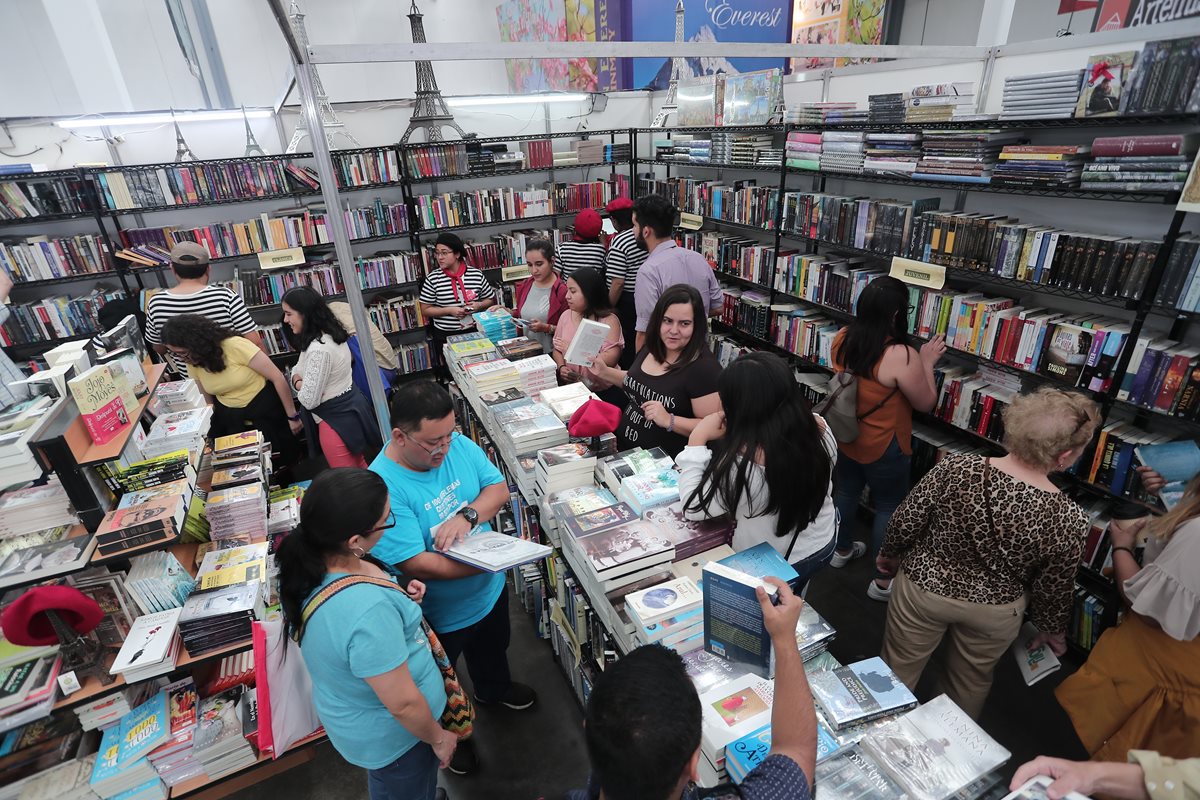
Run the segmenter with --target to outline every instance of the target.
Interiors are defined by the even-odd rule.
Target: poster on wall
[[[781,43],[787,41],[789,0],[685,0],[684,40],[695,42]],[[633,41],[674,41],[676,0],[629,0],[630,30]],[[724,73],[728,75],[783,66],[778,58],[740,58],[706,57],[684,59],[681,78]],[[633,58],[632,88],[666,89],[673,68],[671,58]]]
[[[1093,32],[1115,30],[1171,22],[1200,16],[1200,7],[1195,3],[1187,3],[1176,0],[1104,0],[1100,6],[1093,23]]]
[[[886,0],[848,0],[846,20],[843,30],[844,34],[843,42],[849,44],[878,45],[882,44],[885,20]],[[838,66],[877,62],[877,58],[844,58],[838,60]]]
[[[764,125],[769,122],[776,108],[782,104],[782,70],[776,69],[744,73],[734,76],[727,76],[725,86],[722,125],[730,126],[739,125]]]
[[[791,36],[791,43],[799,45],[822,45],[843,43],[847,9],[847,0],[793,0]],[[790,72],[823,69],[834,66],[834,59],[802,55],[789,59],[788,67]]]
[[[626,0],[503,0],[496,9],[500,40],[506,42],[595,41],[622,41],[628,38],[625,8]],[[598,58],[544,59],[506,59],[509,88],[512,93],[548,91],[613,91],[629,87],[629,59]],[[536,53],[536,45],[529,49]]]

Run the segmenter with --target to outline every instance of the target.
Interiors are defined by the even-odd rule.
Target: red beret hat
[[[37,586],[26,591],[0,614],[0,627],[3,631],[4,637],[14,644],[22,646],[36,646],[56,644],[60,641],[44,611],[57,611],[64,622],[80,634],[90,633],[104,617],[104,613],[97,603],[74,587],[66,586]]]
[[[620,420],[621,412],[618,406],[593,398],[588,400],[573,413],[568,423],[569,435],[577,437],[594,437],[614,432]]]
[[[633,208],[633,203],[631,199],[627,197],[618,197],[610,201],[605,207],[606,211],[610,213],[622,210]]]
[[[602,221],[600,215],[593,209],[584,209],[577,214],[574,220],[574,228],[577,236],[585,238],[592,238],[598,236],[602,229]]]

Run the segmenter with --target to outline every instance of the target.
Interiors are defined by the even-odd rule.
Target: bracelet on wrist
[[[668,426],[665,429],[669,432],[674,432],[676,418],[675,414],[671,414]]]
[[[1124,551],[1130,554],[1136,561],[1136,553],[1132,547],[1124,546],[1113,546],[1112,551],[1114,558],[1116,553],[1120,551]]]

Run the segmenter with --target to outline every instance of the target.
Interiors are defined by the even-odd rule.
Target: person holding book
[[[423,317],[430,321],[431,346],[438,361],[442,360],[442,349],[448,336],[473,331],[476,326],[471,315],[496,304],[496,292],[482,272],[465,261],[466,250],[459,236],[449,232],[443,232],[436,238],[433,252],[438,268],[429,270],[418,296]]]
[[[428,584],[424,612],[452,664],[463,654],[479,704],[499,704],[518,711],[533,706],[537,695],[531,687],[512,680],[507,655],[510,633],[505,574],[485,572],[444,555],[446,550],[474,530],[491,530],[489,522],[510,499],[506,480],[480,447],[467,437],[457,434],[454,407],[448,391],[432,381],[414,381],[399,388],[391,401],[391,438],[369,468],[384,478],[390,494],[394,522],[371,551],[375,557]],[[461,742],[449,769],[459,775],[475,770],[477,758],[470,739]]]
[[[567,309],[561,315],[554,335],[552,356],[557,366],[557,372],[560,383],[582,382],[602,399],[620,407],[625,403],[624,394],[609,380],[593,371],[589,366],[566,362],[566,355],[577,333],[585,327],[584,320],[606,326],[608,331],[597,358],[610,367],[615,366],[625,345],[619,319],[610,305],[603,275],[596,268],[584,267],[575,272],[567,281],[566,300]]]
[[[598,377],[624,389],[629,399],[616,432],[620,449],[660,447],[674,458],[684,449],[691,433],[703,418],[720,410],[717,382],[722,368],[707,346],[707,322],[703,297],[693,286],[678,283],[661,294],[650,318],[648,338],[628,371],[613,368],[598,357],[591,367]]]
[[[717,383],[722,410],[705,417],[691,432],[686,446],[675,459],[680,471],[679,490],[685,517],[699,521],[735,511],[736,523],[732,546],[737,552],[767,542],[795,567],[798,577],[791,586],[800,594],[813,574],[830,562],[836,543],[837,517],[832,496],[833,465],[837,456],[836,440],[822,419],[811,411],[787,363],[775,354],[756,352],[742,355],[721,372]],[[722,446],[715,455],[708,447],[710,442],[719,440]]]
[[[601,272],[604,268],[605,254],[605,247],[600,238],[602,223],[600,215],[593,209],[588,208],[577,212],[573,222],[573,236],[558,245],[556,257],[559,274],[562,279],[566,280],[573,276],[578,269],[591,268]]]
[[[945,350],[944,336],[936,336],[917,350],[910,345],[906,330],[908,289],[901,281],[886,275],[870,282],[859,295],[854,321],[839,333],[832,344],[835,369],[857,375],[857,415],[859,436],[853,443],[839,442],[839,455],[835,470],[835,501],[841,522],[839,541],[830,565],[838,569],[869,550],[872,558],[878,553],[890,517],[909,490],[913,409],[928,413],[935,405],[939,394],[933,370]],[[870,545],[853,539],[864,487],[869,487],[874,510]],[[890,595],[891,578],[877,571],[866,592],[871,599],[886,602]]]
[[[513,315],[526,321],[524,333],[542,346],[545,353],[552,353],[554,349],[554,335],[560,318],[567,307],[567,284],[555,271],[553,266],[555,254],[553,243],[547,238],[534,238],[527,243],[525,258],[531,275],[515,287]]]
[[[199,315],[249,341],[261,349],[263,345],[257,324],[250,315],[241,296],[229,287],[210,285],[210,255],[205,247],[195,242],[181,242],[171,248],[169,257],[171,268],[176,278],[176,287],[152,294],[146,304],[145,338],[148,344],[158,353],[165,356],[175,372],[186,378],[191,377],[188,364],[171,355],[163,336],[163,329],[169,319],[181,315]]]
[[[1152,749],[1172,758],[1186,758],[1200,753],[1194,733],[1200,725],[1200,677],[1195,666],[1200,658],[1200,475],[1190,481],[1181,499],[1166,513],[1155,518],[1113,519],[1108,526],[1115,582],[1128,609],[1120,625],[1103,632],[1081,669],[1057,686],[1055,695],[1072,720],[1078,737],[1094,759],[1117,760],[1128,750]],[[1159,490],[1164,482],[1157,472],[1142,470],[1143,485],[1150,490]],[[1135,548],[1144,537],[1145,545],[1140,565],[1136,557]]]
[[[676,222],[677,210],[668,200],[655,194],[639,198],[634,204],[632,216],[635,243],[649,255],[638,270],[635,292],[636,330],[636,351],[640,353],[649,333],[653,312],[660,297],[668,288],[678,284],[693,286],[702,296],[703,316],[718,314],[724,305],[724,293],[715,276],[713,268],[701,254],[686,248],[679,247],[672,237]]]
[[[189,366],[189,373],[213,405],[210,432],[213,438],[258,429],[279,455],[277,467],[293,466],[300,458],[299,445],[295,437],[302,429],[301,416],[294,403],[292,392],[284,375],[265,353],[251,341],[219,326],[207,317],[191,314],[168,318],[161,332],[163,344],[174,359]]]
[[[448,766],[459,738],[438,723],[447,702],[445,685],[422,625],[421,601],[426,587],[416,579],[403,584],[369,553],[394,523],[386,483],[377,474],[358,468],[323,471],[305,493],[299,524],[278,546],[279,592],[286,628],[297,640],[312,682],[312,697],[323,727],[335,749],[350,763],[366,769],[371,800],[444,797],[436,787],[438,768]],[[362,580],[330,586],[352,576]]]
[[[584,733],[592,772],[586,789],[570,792],[567,800],[598,800],[602,798],[636,798],[644,800],[696,800],[700,795],[695,785],[701,753],[702,710],[699,696],[679,654],[659,645],[642,646],[605,668],[596,681],[585,711]],[[778,593],[777,606],[761,586],[755,591],[775,655],[774,700],[771,713],[771,747],[767,758],[750,771],[739,785],[722,786],[714,796],[752,800],[809,800],[812,796],[817,744],[817,723],[814,704],[796,641],[796,629],[803,603],[782,580],[767,577]]]
[[[1200,758],[1174,759],[1150,750],[1130,750],[1126,762],[1089,761],[1083,762],[1040,756],[1019,767],[1010,783],[1010,790],[1015,791],[1032,779],[1041,776],[1051,778],[1044,794],[1052,800],[1061,800],[1073,792],[1088,796],[1098,793],[1119,800],[1193,800],[1200,795]]]
[[[604,207],[617,232],[609,241],[604,264],[604,271],[609,293],[609,299],[621,322],[623,336],[627,343],[636,341],[636,315],[635,294],[637,274],[649,254],[638,245],[632,223],[633,203],[628,197],[617,197]],[[629,369],[636,354],[635,348],[626,346],[618,362],[622,369]]]
[[[945,693],[972,718],[978,718],[991,686],[994,667],[1019,634],[1027,604],[1038,633],[1031,647],[1048,644],[1057,656],[1063,653],[1075,579],[1090,517],[1049,479],[1049,473],[1069,469],[1090,442],[1100,418],[1098,405],[1083,395],[1049,386],[1017,397],[1003,410],[1006,456],[946,455],[917,485],[892,516],[876,564],[880,573],[894,579],[881,656],[908,687],[914,690],[927,663],[945,636],[950,638],[941,674]]]
[[[291,383],[297,391],[297,399],[307,414],[307,422],[316,426],[316,436],[309,439],[310,443],[317,441],[330,467],[367,467],[367,458],[373,458],[382,446],[382,439],[369,401],[353,383],[353,359],[348,343],[349,335],[318,293],[310,287],[298,287],[287,291],[281,299],[284,338],[301,355],[291,373]]]

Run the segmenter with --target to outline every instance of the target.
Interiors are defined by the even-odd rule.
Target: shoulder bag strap
[[[303,609],[299,626],[294,636],[295,640],[300,643],[308,622],[318,609],[327,601],[341,591],[354,585],[367,584],[403,591],[397,584],[388,579],[362,575],[349,575],[336,579],[320,589],[309,601]]]
[[[860,421],[880,410],[899,390],[898,384],[892,390],[885,398],[868,411],[856,417]]]

